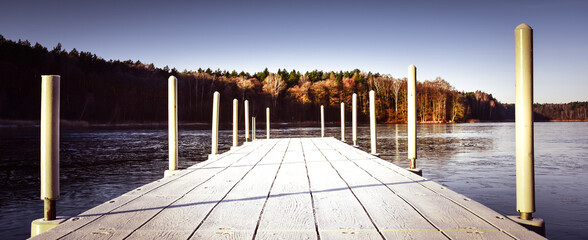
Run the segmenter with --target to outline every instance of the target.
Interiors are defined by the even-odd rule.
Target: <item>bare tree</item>
[[[406,78],[402,79],[396,79],[392,78],[392,88],[395,100],[395,112],[397,115],[398,109],[398,95],[403,83],[404,82],[408,80]]]
[[[280,75],[272,73],[270,73],[265,79],[264,83],[263,84],[263,91],[271,95],[272,97],[273,102],[273,106],[275,107],[277,103],[277,98],[280,93],[286,88],[286,84],[282,79]]]
[[[390,80],[390,76],[388,75],[384,75],[384,76],[372,78],[372,82],[373,88],[377,94],[379,94],[388,86],[386,86],[388,81]]]

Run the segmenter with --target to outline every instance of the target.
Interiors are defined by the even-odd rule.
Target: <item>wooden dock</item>
[[[317,239],[544,239],[543,237],[517,224],[496,212],[464,196],[433,182],[332,138],[288,138],[282,139],[257,140],[236,148],[170,176],[145,185],[85,212],[38,236],[33,239]]]

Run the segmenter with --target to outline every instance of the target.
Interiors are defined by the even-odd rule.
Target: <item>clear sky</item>
[[[514,104],[514,29],[521,23],[528,23],[534,30],[534,100],[540,103],[560,103],[574,101],[588,101],[588,0],[533,1],[472,0],[464,1],[415,0],[395,1],[326,1],[322,0],[256,1],[245,0],[237,1],[214,0],[210,1],[128,1],[124,0],[78,1],[36,1],[20,0],[3,2],[0,6],[0,34],[11,40],[28,40],[32,43],[38,42],[51,50],[59,41],[66,50],[90,51],[105,59],[140,60],[144,63],[153,63],[158,67],[168,66],[180,70],[215,69],[245,71],[252,73],[262,71],[266,66],[273,73],[279,68],[304,72],[316,69],[326,71],[352,70],[358,69],[401,77],[407,77],[407,67],[412,64],[417,66],[418,81],[431,80],[439,76],[450,82],[457,90],[470,91],[481,90],[492,94],[501,102]]]

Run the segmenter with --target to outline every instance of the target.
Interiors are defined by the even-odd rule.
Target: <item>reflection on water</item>
[[[167,130],[163,128],[147,129],[102,129],[64,130],[61,135],[61,198],[58,202],[58,214],[72,216],[144,184],[161,178],[167,166]],[[480,124],[440,124],[418,125],[418,167],[423,169],[423,176],[443,184],[505,215],[516,215],[515,198],[515,166],[514,123],[484,123]],[[559,239],[582,239],[588,232],[584,228],[588,223],[588,204],[584,199],[588,198],[585,188],[588,183],[588,154],[585,148],[588,143],[588,123],[535,123],[535,149],[537,212],[533,215],[546,219],[548,237]],[[39,198],[39,128],[19,129],[0,128],[0,205],[3,211],[0,217],[0,236],[21,239],[29,235],[31,220],[42,217],[42,202]],[[406,125],[378,125],[378,151],[384,159],[403,167],[408,167]],[[210,130],[201,130],[181,128],[179,132],[179,168],[185,168],[205,159],[210,151]],[[272,138],[295,137],[319,137],[321,128],[317,127],[272,128]],[[361,149],[369,151],[369,125],[358,127],[358,143]],[[232,143],[231,130],[225,130],[220,133],[219,152],[227,151]],[[326,128],[326,135],[340,139],[340,128],[335,126]],[[258,125],[257,138],[265,138],[265,129]],[[351,128],[346,128],[347,141],[351,142]]]

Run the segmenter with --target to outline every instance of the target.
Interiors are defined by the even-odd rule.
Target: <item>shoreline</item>
[[[60,127],[71,128],[114,127],[165,127],[168,125],[167,121],[163,122],[137,122],[115,123],[92,123],[85,121],[79,121],[63,120],[60,120]],[[0,119],[0,128],[21,128],[40,127],[40,120],[22,120]],[[271,124],[284,127],[289,126],[314,126],[321,123],[319,122],[313,122],[306,121],[302,122],[275,122]],[[202,122],[179,122],[177,126],[188,127],[203,127],[210,126],[210,123]],[[473,119],[462,123],[483,123],[494,122],[498,123],[503,122],[514,122],[514,120],[510,119],[502,121],[482,121],[475,119]],[[548,121],[533,121],[536,122],[587,122],[588,120],[550,120]],[[418,122],[418,124],[455,124],[453,123],[449,123],[428,121],[426,122]],[[336,121],[324,122],[328,125],[338,125],[341,123]],[[405,123],[389,123],[386,122],[377,124],[407,124]],[[231,123],[221,123],[221,126],[231,126]],[[259,125],[265,125],[265,122],[260,122]],[[346,121],[346,123],[352,124],[351,123]]]

